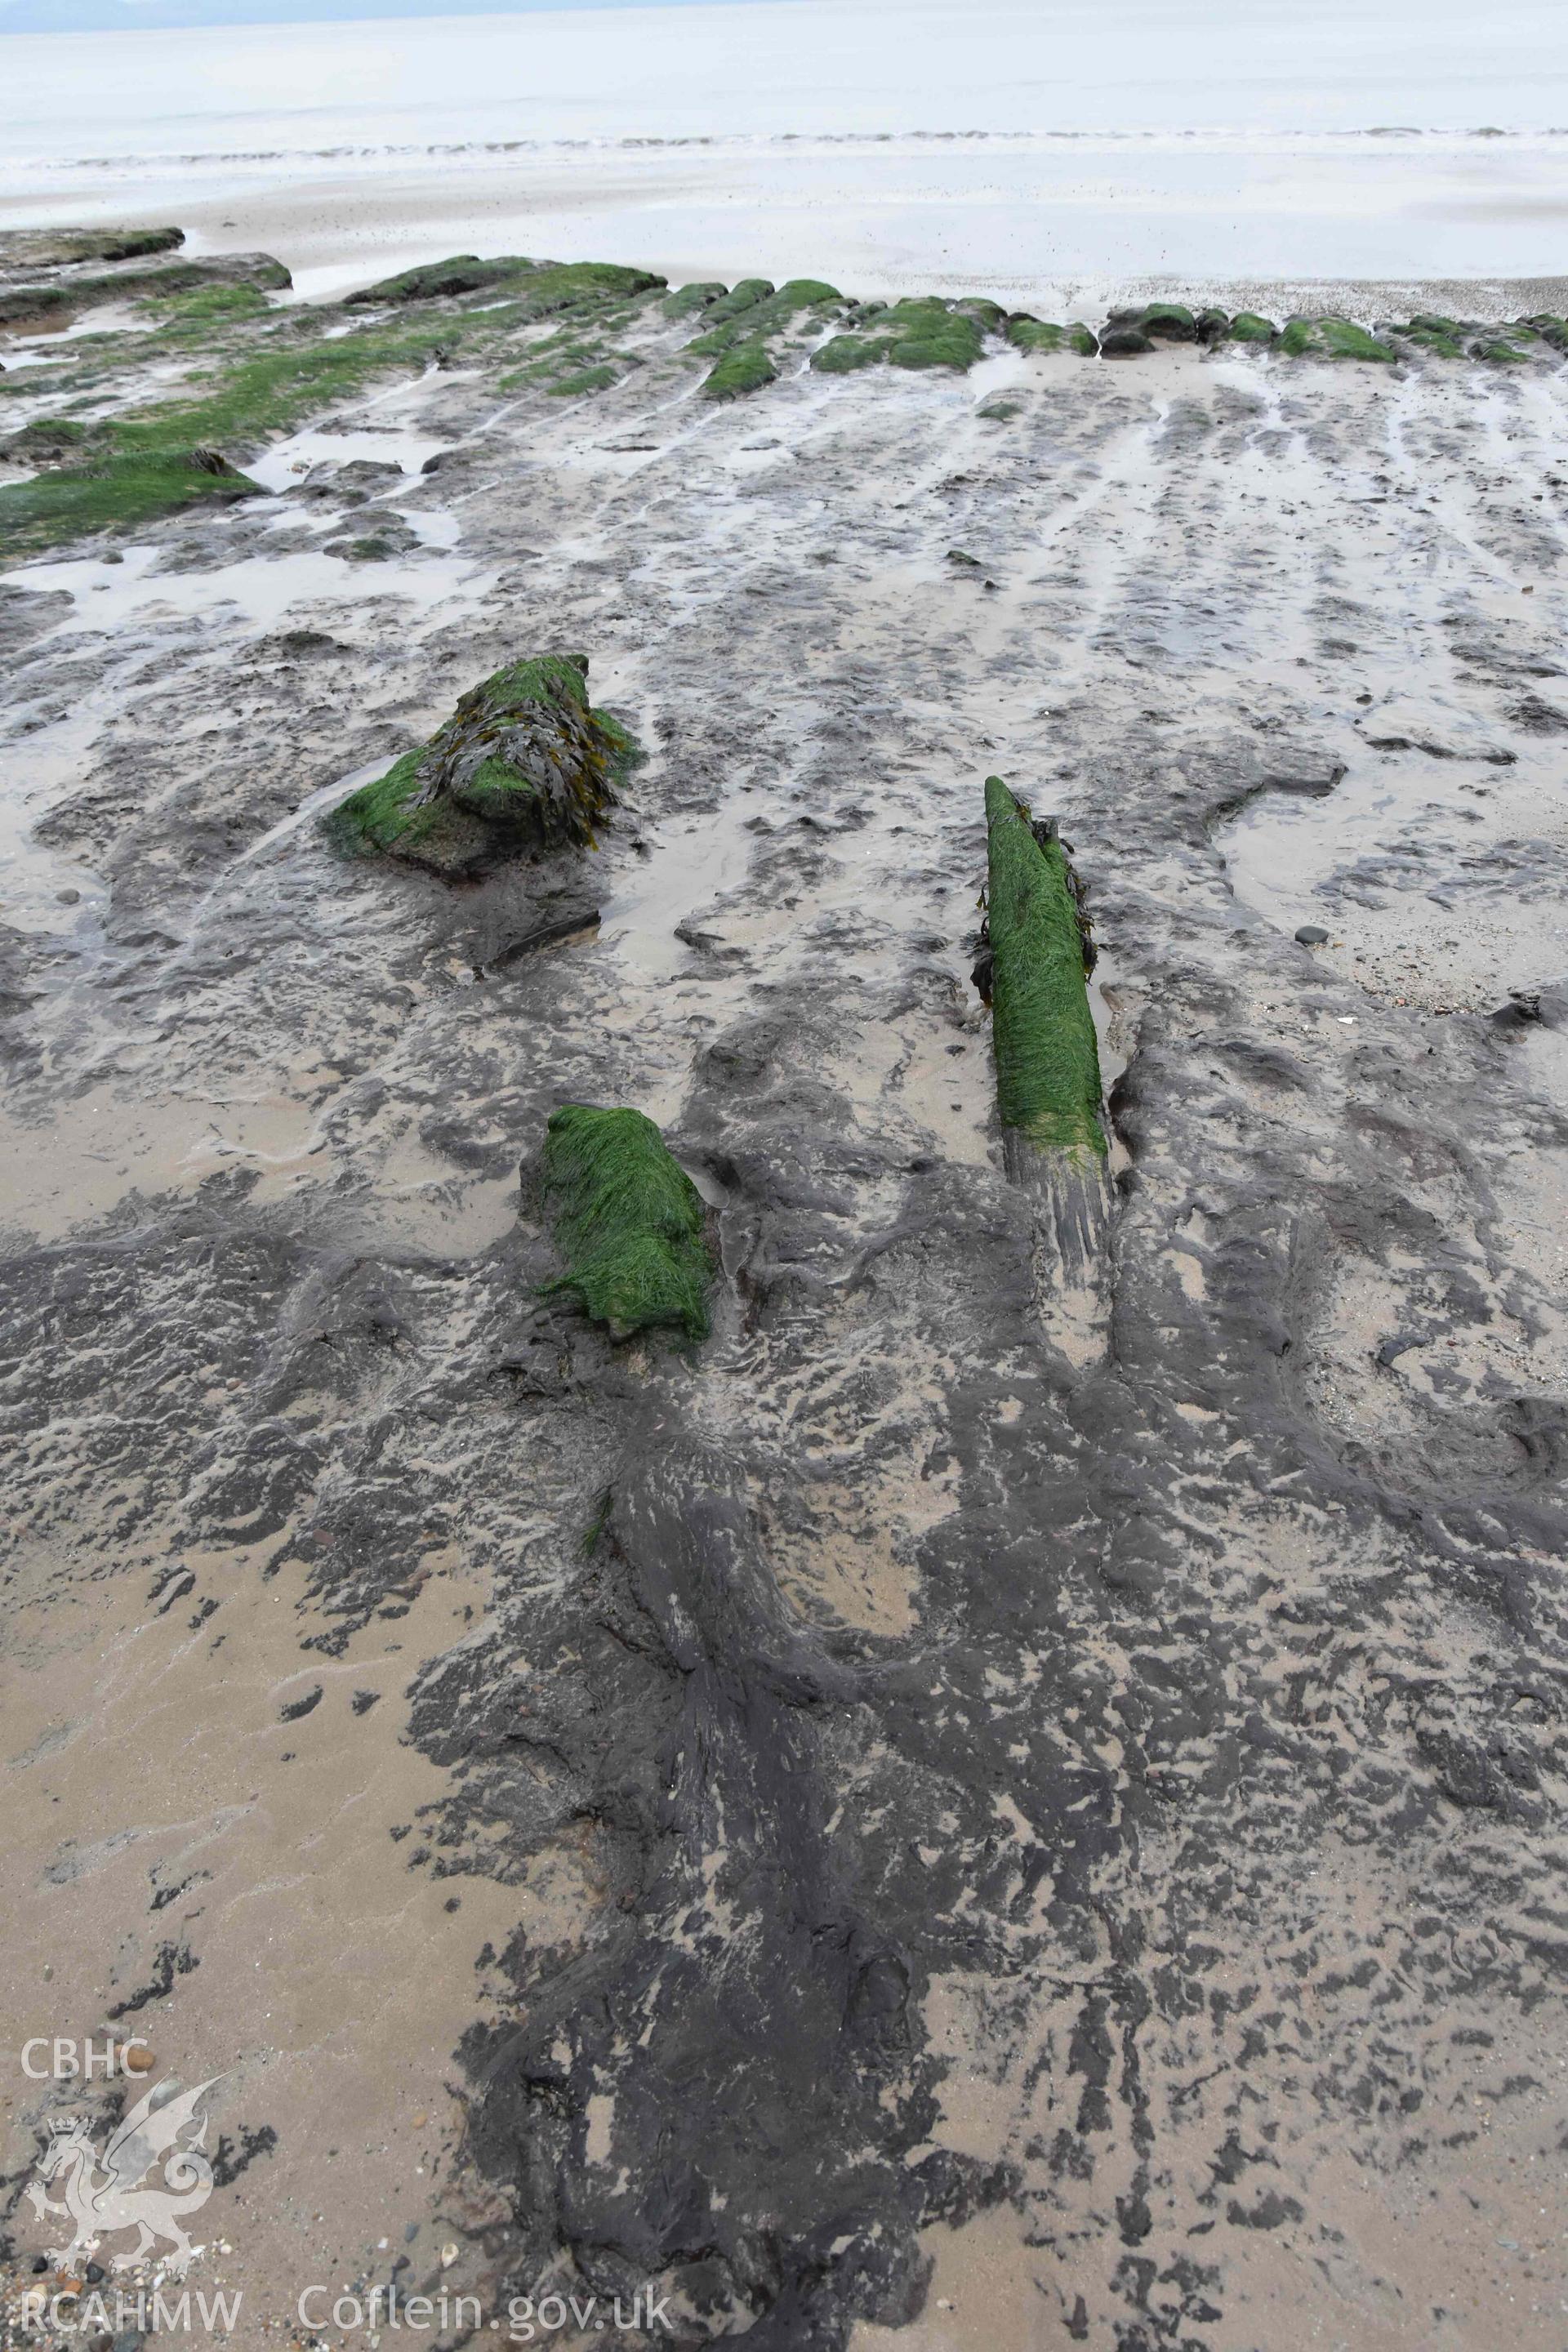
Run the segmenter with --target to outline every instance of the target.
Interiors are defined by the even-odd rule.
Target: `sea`
[[[681,277],[812,274],[865,294],[963,288],[1013,299],[1072,298],[1122,284],[1538,279],[1562,273],[1568,252],[1568,8],[1557,0],[726,0],[726,4],[544,9],[497,16],[0,37],[0,226],[156,217],[186,225],[195,247],[262,244],[289,262],[301,294],[328,295],[388,269],[463,249],[619,259]]]

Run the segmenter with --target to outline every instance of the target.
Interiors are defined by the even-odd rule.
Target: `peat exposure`
[[[1096,2346],[1129,2352],[1561,2350],[1565,1275],[1563,310],[1469,322],[1390,300],[1338,322],[1157,306],[1059,329],[954,293],[886,306],[809,279],[669,289],[646,270],[464,255],[331,308],[283,303],[273,263],[185,278],[156,224],[148,237],[15,252],[12,278],[66,288],[90,336],[8,331],[0,509],[5,759],[4,1384],[9,1511],[7,2047],[46,2033],[113,2044],[114,2076],[13,2083],[5,2155],[6,2295],[76,2273],[28,2184],[68,2112],[104,2143],[127,2107],[126,2040],[210,2102],[212,2186],[190,2284],[244,2292],[243,2343],[321,2340],[331,2293],[431,2299],[429,2340],[456,2345],[596,2296],[581,2342],[825,2352]]]

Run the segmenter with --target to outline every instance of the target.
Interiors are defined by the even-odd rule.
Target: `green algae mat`
[[[615,785],[636,753],[632,740],[615,720],[589,705],[584,664],[567,656],[546,656],[518,661],[498,671],[460,698],[453,716],[426,744],[404,754],[384,775],[359,788],[323,819],[328,837],[346,855],[386,854],[453,878],[477,874],[503,860],[593,845],[597,824],[616,797]]]
[[[99,530],[129,529],[195,505],[221,506],[261,493],[259,487],[209,449],[193,450],[106,457],[82,465],[49,468],[27,481],[0,487],[0,552],[8,558],[38,551]]]
[[[859,331],[834,337],[813,353],[812,368],[826,373],[849,373],[884,362],[913,371],[944,368],[965,373],[983,355],[984,331],[1003,316],[993,304],[953,304],[938,298],[909,298],[868,317]]]
[[[1061,844],[1037,836],[1027,813],[999,778],[991,777],[984,785],[988,841],[988,929],[993,959],[993,1038],[1002,1124],[1039,1147],[1104,1157],[1106,1141],[1100,1119],[1101,1083],[1096,1033],[1087,994],[1083,939]]]
[[[617,1340],[647,1328],[674,1327],[694,1342],[706,1339],[710,1327],[707,1296],[714,1276],[701,1196],[668,1150],[656,1124],[633,1108],[565,1105],[552,1114],[548,1125],[543,1164],[544,1190],[555,1211],[555,1234],[570,1270],[546,1289],[574,1296],[588,1316],[605,1323]]]

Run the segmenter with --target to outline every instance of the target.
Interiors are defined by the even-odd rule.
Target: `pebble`
[[[58,903],[67,906],[72,906],[79,903],[81,892],[75,888],[65,888],[56,894]]]
[[[1294,934],[1297,943],[1313,946],[1328,943],[1331,932],[1319,925],[1306,924],[1299,928]]]

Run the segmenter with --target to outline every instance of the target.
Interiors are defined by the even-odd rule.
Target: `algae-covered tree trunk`
[[[1035,821],[1000,779],[987,779],[988,912],[994,1048],[1006,1171],[1040,1203],[1045,1237],[1054,1244],[1058,1273],[1064,1283],[1079,1283],[1091,1273],[1104,1233],[1109,1200],[1107,1150],[1097,1037],[1088,996],[1085,934],[1070,868],[1052,828]]]
[[[588,704],[585,658],[545,656],[511,663],[462,697],[454,714],[427,743],[404,755],[385,775],[354,792],[325,819],[328,834],[347,854],[384,853],[454,878],[468,878],[506,859],[593,846],[597,823],[616,798],[615,784],[634,754],[632,740],[613,719]]]
[[[542,1162],[545,1188],[556,1212],[556,1236],[572,1265],[550,1289],[574,1297],[589,1315],[605,1323],[616,1340],[663,1326],[678,1328],[693,1343],[705,1339],[710,1328],[708,1296],[715,1273],[701,1196],[672,1156],[655,1123],[632,1108],[563,1105],[551,1115]]]

